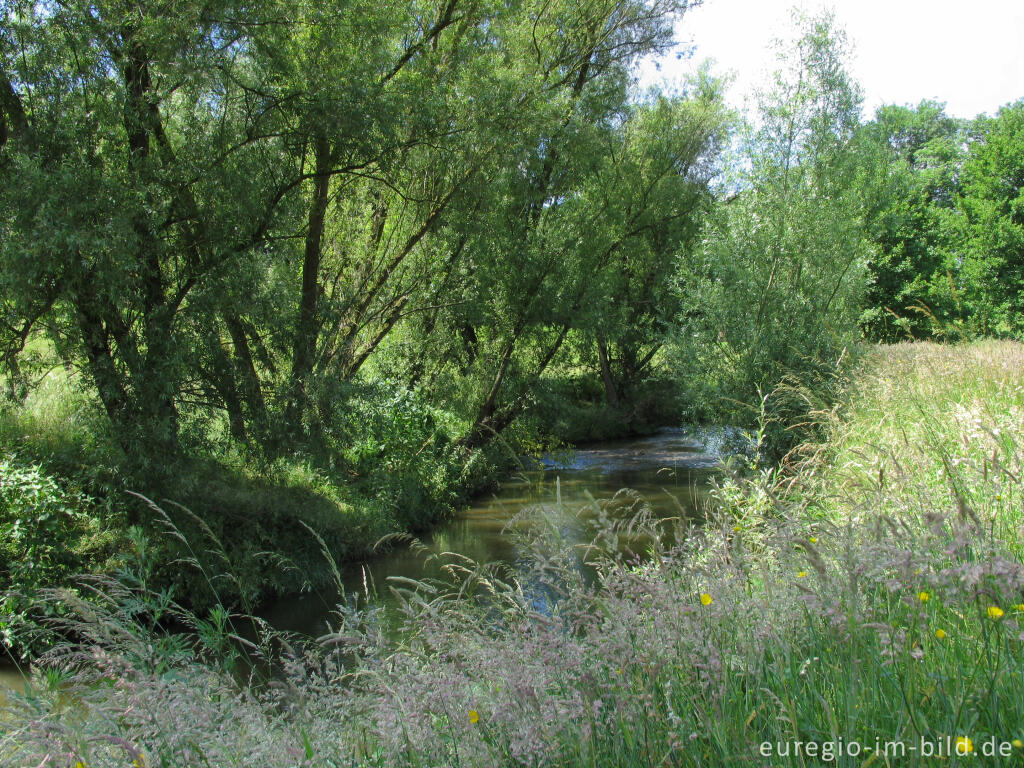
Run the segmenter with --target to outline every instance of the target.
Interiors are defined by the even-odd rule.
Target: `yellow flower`
[[[1024,749],[1024,742],[1020,739],[1014,739],[1011,743],[1015,748],[1020,749]]]
[[[997,620],[1001,618],[1004,614],[1004,610],[997,606],[990,606],[987,610],[987,614],[989,618],[993,620]]]
[[[707,593],[702,593],[700,596],[700,601],[703,606],[709,606],[713,601],[711,595]]]
[[[624,675],[623,674],[623,672],[622,668],[618,668],[617,670],[617,674],[620,676]]]
[[[917,594],[918,599],[923,603],[929,602],[931,595],[926,591],[922,591]]]
[[[807,571],[799,571],[797,574],[797,578],[805,578],[807,575]]]
[[[1024,604],[1015,604],[1011,607],[1017,612],[1024,612]]]
[[[479,720],[479,714],[475,709],[470,709],[468,713],[468,717],[471,724],[476,724]]]
[[[137,758],[132,763],[133,768],[145,768],[145,763],[144,754],[140,752]]]
[[[817,544],[818,540],[816,536],[810,536],[808,540],[812,544]]]
[[[956,739],[955,744],[955,753],[959,755],[965,755],[974,751],[974,746],[972,740],[966,736],[961,736]]]
[[[917,568],[914,572],[914,575],[919,575],[923,572],[921,568]]]
[[[78,761],[74,764],[74,768],[87,768],[89,767],[85,763],[81,761]]]
[[[733,528],[734,532],[739,532],[742,530],[742,526],[738,525],[735,525]]]
[[[940,628],[935,630],[935,634],[936,638],[941,639],[947,638],[947,634],[945,630]]]

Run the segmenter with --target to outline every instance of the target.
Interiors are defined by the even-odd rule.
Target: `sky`
[[[839,26],[845,29],[854,50],[849,70],[865,91],[864,116],[870,118],[879,104],[918,104],[923,98],[947,103],[947,114],[968,119],[982,113],[994,114],[1000,106],[1024,97],[1024,0],[757,0],[704,0],[704,4],[687,12],[675,30],[678,41],[696,46],[692,59],[671,55],[642,63],[641,84],[677,83],[703,59],[715,59],[715,72],[734,71],[737,78],[728,95],[729,102],[740,108],[752,91],[777,65],[771,41],[793,37],[789,11],[796,6],[811,14],[827,8],[833,9]]]

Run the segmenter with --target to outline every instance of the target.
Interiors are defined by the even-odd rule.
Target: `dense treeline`
[[[476,446],[508,425],[582,316],[614,289],[607,283],[644,249],[675,252],[700,203],[708,159],[721,136],[722,120],[712,83],[684,97],[627,103],[628,67],[638,56],[665,48],[684,2],[488,5],[455,2],[406,7],[196,4],[164,14],[161,6],[10,5],[4,35],[5,174],[16,180],[4,193],[7,338],[4,353],[17,390],[17,354],[36,327],[45,326],[64,360],[83,366],[125,452],[143,451],[156,467],[181,451],[184,403],[225,413],[233,439],[276,453],[321,437],[333,406],[329,388],[356,378],[384,344],[394,348],[388,371],[408,385],[435,386],[455,368],[472,423],[463,441]]]
[[[982,115],[971,122],[947,117],[942,105],[924,101],[916,107],[884,106],[863,130],[877,154],[878,187],[867,221],[876,250],[863,322],[869,338],[887,341],[906,337],[956,339],[992,336],[1019,338],[1024,330],[1022,297],[1024,249],[1024,100],[1002,107],[994,117]]]
[[[47,583],[76,565],[72,552],[98,565],[125,543],[109,532],[156,525],[144,505],[124,502],[126,486],[188,505],[175,524],[217,538],[243,597],[330,577],[308,525],[337,557],[359,557],[381,534],[427,527],[501,470],[502,462],[539,445],[611,435],[689,419],[748,420],[765,392],[834,365],[858,339],[1020,334],[1024,101],[969,123],[947,117],[939,104],[885,108],[864,124],[859,90],[844,70],[845,40],[829,18],[800,20],[801,34],[747,122],[724,107],[721,82],[704,70],[677,93],[639,92],[632,67],[639,58],[668,50],[690,0],[424,0],[406,4],[282,0],[87,4],[6,0],[0,36],[0,358],[5,386],[0,433],[6,454],[1,518],[6,556],[36,569],[13,581]],[[43,502],[36,492],[50,475],[60,480]]]

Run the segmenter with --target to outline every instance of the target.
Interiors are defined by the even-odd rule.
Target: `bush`
[[[19,635],[18,628],[33,603],[33,598],[39,589],[67,583],[71,577],[109,565],[118,547],[120,539],[103,507],[80,491],[67,489],[38,465],[12,456],[0,458],[0,640],[7,647],[21,649],[28,641],[28,637]],[[45,606],[50,614],[58,606]]]
[[[310,458],[338,482],[349,484],[361,494],[378,501],[401,530],[421,531],[452,515],[466,497],[463,488],[468,457],[452,441],[450,417],[432,407],[415,391],[382,383],[339,383],[323,394],[321,409],[323,443]]]

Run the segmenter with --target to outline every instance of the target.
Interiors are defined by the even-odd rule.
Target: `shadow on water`
[[[593,537],[593,519],[609,507],[595,504],[594,499],[610,498],[623,489],[634,492],[620,498],[627,514],[636,499],[643,499],[655,517],[696,516],[720,458],[733,449],[731,431],[722,429],[696,433],[678,429],[667,429],[651,436],[586,447],[565,456],[544,456],[538,469],[521,473],[503,482],[493,495],[475,500],[470,507],[420,540],[416,546],[400,545],[366,563],[350,566],[342,571],[344,596],[335,591],[294,595],[269,603],[260,614],[275,629],[318,636],[324,633],[339,602],[366,604],[367,597],[386,611],[396,602],[388,586],[390,577],[417,580],[441,576],[442,553],[453,553],[477,563],[502,562],[514,567],[527,555],[514,533],[539,524],[551,525],[557,485],[561,501],[557,516],[558,534],[571,543],[586,545]],[[587,571],[581,555],[580,568]]]
[[[418,580],[442,577],[442,566],[456,559],[476,563],[504,563],[514,570],[525,569],[532,554],[523,547],[530,534],[551,534],[551,539],[576,548],[575,561],[584,580],[593,576],[583,551],[593,540],[597,518],[627,520],[645,505],[653,518],[699,518],[711,478],[723,457],[744,449],[744,436],[739,430],[715,429],[693,432],[680,429],[667,429],[647,437],[593,445],[564,455],[542,457],[538,467],[505,480],[490,497],[476,499],[468,508],[415,543],[398,545],[369,561],[344,567],[341,574],[343,594],[335,590],[287,596],[267,604],[259,615],[273,630],[321,637],[336,622],[339,603],[391,613],[398,601],[390,588],[390,579]],[[25,678],[22,670],[0,664],[0,706],[4,700],[4,690],[24,691]],[[557,598],[545,584],[522,584],[537,610],[545,611]],[[629,558],[644,549],[644,541],[623,537],[618,550]],[[255,639],[255,629],[244,621],[240,634]],[[240,679],[257,669],[246,662],[240,666]]]

